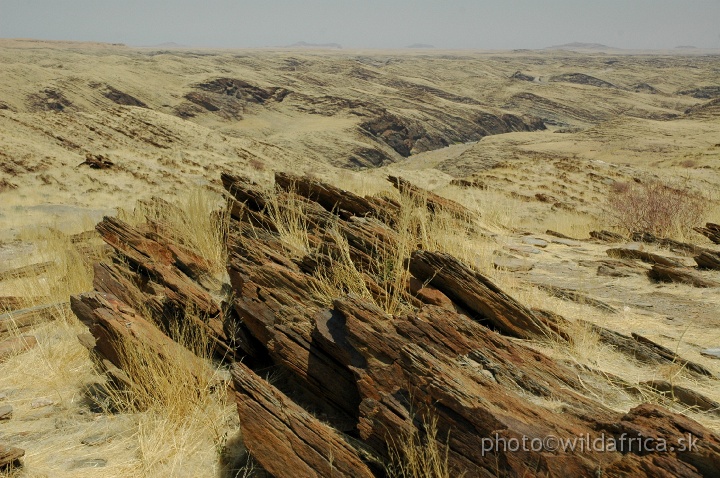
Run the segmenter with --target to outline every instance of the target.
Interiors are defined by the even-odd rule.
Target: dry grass
[[[449,478],[451,475],[448,464],[447,447],[441,447],[438,441],[437,432],[437,417],[428,417],[423,422],[422,431],[414,427],[397,441],[390,444],[390,463],[387,469],[388,475],[393,478]],[[446,441],[450,437],[445,437]]]
[[[160,360],[154,352],[140,348],[126,348],[123,361],[135,380],[135,387],[124,393],[110,393],[119,413],[92,409],[96,400],[88,402],[84,391],[89,384],[104,382],[104,378],[97,374],[87,351],[77,340],[77,335],[87,330],[70,311],[67,304],[70,296],[92,289],[92,263],[103,256],[100,238],[79,242],[53,229],[35,229],[24,232],[20,238],[34,246],[33,263],[51,262],[42,274],[3,281],[3,292],[28,297],[28,306],[58,303],[52,310],[50,321],[23,333],[36,336],[38,347],[0,363],[0,391],[10,393],[4,402],[15,407],[14,418],[5,432],[13,444],[27,450],[20,477],[88,477],[163,476],[212,477],[219,473],[218,457],[227,436],[237,429],[237,411],[227,396],[228,377],[211,363],[207,337],[188,329],[173,334],[180,344],[171,362]],[[209,193],[194,190],[176,206],[161,207],[159,202],[129,219],[161,219],[174,238],[211,262],[225,265],[224,237],[228,219],[222,214],[211,214],[220,202]],[[99,432],[111,436],[108,442],[92,447],[80,444],[82,440]],[[103,468],[77,468],[87,459],[105,459]],[[52,399],[53,405],[36,409],[33,404],[38,399]],[[191,375],[203,380],[190,380]]]
[[[407,284],[410,278],[407,261],[412,251],[419,249],[447,252],[459,258],[477,269],[490,269],[493,240],[477,232],[485,227],[481,224],[457,218],[443,210],[432,212],[426,207],[426,198],[415,194],[401,194],[394,192],[392,197],[402,203],[401,211],[395,222],[396,244],[390,245],[378,240],[374,247],[374,264],[361,268],[352,260],[347,240],[336,227],[329,227],[327,240],[334,245],[329,255],[330,263],[318,269],[315,274],[318,284],[316,292],[319,301],[330,306],[337,297],[350,293],[372,300],[387,313],[396,314],[408,308]],[[275,190],[267,190],[266,197],[268,205],[267,212],[282,242],[292,251],[300,256],[320,251],[324,246],[312,247],[309,237],[310,224],[305,211],[305,202],[294,194],[280,194]],[[385,291],[382,295],[374,294],[368,284],[368,277]],[[389,194],[388,190],[380,194]]]
[[[541,231],[552,230],[574,238],[581,239],[588,238],[591,231],[599,230],[603,228],[602,220],[594,216],[586,214],[580,214],[575,212],[558,210],[554,212],[548,217],[537,225],[537,229]]]
[[[74,243],[72,237],[54,229],[40,228],[27,231],[19,237],[22,241],[32,244],[34,251],[32,255],[30,264],[48,264],[46,271],[37,274],[11,280],[11,285],[17,295],[28,298],[27,306],[44,305],[48,303],[61,303],[68,302],[69,296],[92,289],[92,266],[95,261],[103,257],[104,252],[99,238],[95,238],[83,243]]]
[[[206,188],[196,187],[172,203],[159,198],[138,202],[132,211],[118,209],[118,217],[132,225],[142,224],[149,221],[160,226],[163,233],[168,235],[170,239],[184,245],[207,261],[213,273],[219,276],[224,276],[227,262],[226,238],[229,225],[229,216],[227,205],[221,196]]]
[[[136,437],[137,442],[138,472],[140,476],[209,476],[216,474],[219,454],[229,433],[237,426],[237,413],[227,394],[229,378],[213,365],[210,359],[209,339],[200,332],[186,329],[173,335],[177,343],[177,350],[165,352],[174,359],[170,361],[158,356],[155,350],[136,345],[122,348],[123,369],[133,379],[133,384],[128,390],[112,392],[114,404],[126,413],[135,414],[137,421]]]
[[[294,251],[299,254],[307,254],[310,250],[310,243],[308,235],[309,224],[307,218],[303,200],[298,196],[294,194],[285,195],[281,197],[276,190],[269,190],[266,194],[267,202],[267,212],[274,224],[282,241]]]
[[[642,183],[619,183],[615,185],[612,192],[608,197],[608,207],[611,221],[614,226],[628,233],[639,232],[651,233],[659,237],[672,237],[682,239],[692,236],[692,228],[703,223],[708,215],[710,205],[709,198],[703,194],[689,188],[687,184],[679,184],[656,181],[647,181]]]

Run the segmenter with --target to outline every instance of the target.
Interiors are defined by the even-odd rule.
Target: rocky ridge
[[[170,338],[172,326],[193,320],[211,336],[217,359],[230,364],[244,443],[257,465],[273,476],[384,476],[397,465],[395,445],[408,437],[435,444],[446,459],[451,476],[598,476],[712,476],[720,466],[720,439],[700,424],[655,404],[647,403],[622,414],[597,401],[607,384],[601,372],[557,362],[529,346],[531,340],[567,340],[567,319],[545,311],[529,309],[505,293],[489,279],[448,254],[418,249],[409,251],[405,259],[410,275],[406,284],[391,283],[376,265],[387,251],[396,249],[402,206],[391,198],[361,197],[313,179],[277,173],[278,198],[300,203],[307,226],[311,252],[292,250],[283,241],[264,190],[246,178],[225,174],[221,181],[231,197],[232,228],[227,240],[229,287],[214,279],[206,263],[186,248],[166,238],[159,223],[136,227],[108,217],[96,228],[114,251],[114,262],[96,265],[95,291],[72,298],[72,310],[90,329],[81,339],[117,387],[135,379],[124,371],[118,344],[150,346],[161,354],[177,349]],[[627,445],[601,454],[588,449],[567,452],[549,446],[512,452],[499,445],[489,451],[487,443],[585,437],[589,440],[628,437],[678,444],[689,434],[697,439],[694,447],[658,453]],[[681,363],[701,380],[716,380],[711,372],[640,336],[628,336],[594,325],[599,336],[632,359],[653,363]],[[344,293],[330,299],[320,294],[319,273],[338,266],[345,252],[363,280],[365,294]],[[458,203],[439,204],[432,194],[396,177],[390,181],[436,214],[448,209],[461,222],[472,216]],[[630,393],[673,393],[672,384],[623,384]],[[713,401],[678,391],[696,406]],[[262,376],[269,367],[282,372],[272,383]],[[381,306],[396,297],[398,305],[391,315]],[[183,313],[189,306],[199,314],[190,316]],[[153,320],[138,313],[146,310]]]

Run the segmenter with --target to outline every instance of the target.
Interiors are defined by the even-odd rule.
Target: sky
[[[302,41],[310,43],[339,43],[345,48],[400,48],[419,42],[446,49],[497,49],[540,48],[572,42],[599,43],[614,47],[637,49],[665,49],[687,44],[701,48],[720,48],[720,0],[333,0],[268,0],[262,1],[224,0],[0,0],[0,38],[26,38],[124,43],[134,46],[148,46],[171,42],[189,46],[241,48],[283,46]]]

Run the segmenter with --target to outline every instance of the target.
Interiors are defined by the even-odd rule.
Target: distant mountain
[[[434,46],[430,44],[418,43],[414,43],[404,48],[413,49],[432,49],[436,48]]]
[[[342,49],[341,45],[337,43],[325,43],[319,44],[313,43],[309,43],[302,41],[286,46],[289,48],[295,48],[318,49]]]
[[[188,45],[181,44],[174,42],[163,42],[165,43],[161,43],[152,45],[146,45],[145,47],[151,48],[172,49],[186,48],[190,48],[190,46]]]
[[[549,50],[578,50],[617,50],[618,48],[608,46],[603,44],[595,43],[572,42],[566,44],[551,46],[544,49]]]
[[[682,45],[674,47],[677,49],[697,49],[697,47],[696,46],[688,45]]]

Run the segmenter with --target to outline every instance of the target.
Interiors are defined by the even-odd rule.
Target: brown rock
[[[360,459],[356,451],[332,428],[322,423],[300,407],[274,387],[261,378],[241,363],[236,363],[232,371],[235,396],[239,412],[241,432],[246,446],[254,458],[262,468],[277,478],[312,477],[374,477],[373,473]]]
[[[93,169],[103,170],[112,168],[115,164],[103,155],[94,155],[87,152],[85,161],[78,166],[88,166]]]
[[[224,172],[221,176],[221,180],[224,188],[239,202],[246,205],[253,211],[258,212],[263,210],[267,204],[266,196],[258,184],[246,177],[233,175]]]
[[[622,242],[627,240],[625,237],[619,234],[604,230],[599,231],[592,231],[588,234],[593,238],[603,242]]]
[[[37,346],[37,339],[33,336],[22,336],[16,338],[4,340],[5,341],[0,342],[0,362],[2,362],[13,356],[18,355]]]
[[[697,254],[708,249],[695,245],[681,242],[666,238],[660,238],[650,233],[643,233],[637,232],[632,234],[632,239],[637,242],[652,243],[657,244],[663,247],[667,247],[675,251],[680,251],[687,254]]]
[[[682,263],[676,260],[638,249],[626,248],[614,248],[606,250],[606,252],[610,257],[622,259],[638,259],[644,262],[652,264],[658,264],[671,267],[683,267]]]
[[[446,295],[436,288],[431,286],[426,285],[414,277],[411,277],[409,283],[409,291],[422,302],[426,304],[435,305],[450,310],[454,311],[455,309],[454,303]]]
[[[321,205],[330,212],[334,212],[344,219],[354,216],[365,216],[375,213],[375,208],[368,200],[352,193],[314,179],[281,172],[275,172],[275,183],[285,191],[298,194]]]
[[[12,332],[22,332],[32,327],[47,321],[54,320],[56,314],[57,314],[68,307],[64,304],[57,303],[57,304],[44,305],[18,310],[0,315],[0,337],[6,336]]]
[[[325,320],[321,313],[321,307],[312,300],[315,281],[312,277],[276,264],[266,264],[262,266],[249,267],[231,259],[229,270],[231,281],[237,297],[234,306],[241,322],[277,366],[289,373],[299,400],[310,400],[328,420],[343,429],[350,429],[359,399],[352,375],[349,370],[339,364],[322,349],[317,346],[318,340],[322,341],[323,335],[313,335],[315,320],[319,322]]]
[[[671,400],[677,401],[688,407],[693,408],[716,415],[720,415],[720,403],[717,402],[695,391],[685,387],[674,385],[666,381],[658,380],[652,380],[642,384],[662,394]]]
[[[659,282],[670,282],[688,284],[700,288],[709,288],[720,287],[720,283],[704,278],[693,272],[689,268],[673,267],[658,264],[654,264],[648,275],[653,280]]]
[[[433,439],[447,460],[451,476],[497,476],[498,470],[511,476],[593,476],[598,468],[612,476],[664,476],[665,469],[672,469],[679,476],[698,477],[720,458],[720,441],[706,429],[694,422],[656,407],[639,408],[624,416],[615,413],[579,393],[589,382],[537,352],[512,342],[465,317],[430,305],[420,313],[399,317],[388,317],[376,308],[354,298],[344,298],[334,302],[343,326],[337,329],[335,355],[340,360],[354,360],[358,388],[362,398],[358,426],[360,438],[383,456],[393,452],[390,444],[430,419],[436,420],[437,434]],[[483,454],[483,437],[496,441],[551,436],[566,438],[589,437],[590,441],[603,436],[618,439],[622,433],[670,441],[680,439],[683,430],[705,441],[687,453],[674,451],[651,456],[641,450],[599,453],[577,449],[572,453],[541,451],[512,452],[501,448]],[[549,397],[571,405],[559,413],[534,404],[527,396]],[[341,330],[348,331],[344,339]]]
[[[488,279],[479,273],[472,270],[448,254],[424,251],[415,251],[411,256],[409,267],[412,274],[419,279],[434,286],[467,310],[479,314],[480,318],[507,335],[520,338],[541,337],[548,336],[549,330],[535,317],[532,312],[507,295]]]
[[[71,308],[80,321],[87,326],[95,341],[92,351],[98,364],[120,385],[131,385],[132,376],[121,369],[124,365],[122,357],[124,348],[147,349],[152,350],[159,358],[169,361],[179,360],[184,354],[191,361],[191,353],[172,340],[155,325],[137,314],[134,310],[111,295],[91,292],[71,297]]]
[[[706,223],[705,227],[698,227],[692,228],[697,232],[705,236],[709,239],[716,244],[720,244],[720,225],[712,223]]]
[[[545,193],[537,193],[536,192],[535,197],[538,201],[548,203],[553,203],[557,202],[557,198],[551,195],[549,195]]]
[[[705,251],[694,257],[694,259],[697,264],[698,268],[707,269],[720,270],[720,252],[709,251]]]
[[[6,468],[10,467],[19,466],[19,460],[25,455],[25,451],[21,449],[8,446],[0,444],[0,470]]]
[[[575,290],[557,287],[551,285],[539,284],[538,287],[553,296],[562,299],[591,306],[608,313],[617,313],[617,310],[613,307],[604,302],[590,297]]]
[[[43,263],[38,263],[11,269],[0,271],[0,281],[24,278],[37,276],[46,273],[54,266],[54,262],[41,262]]]
[[[145,228],[133,227],[116,218],[107,217],[95,227],[103,239],[114,249],[120,264],[126,261],[131,267],[104,264],[95,266],[96,277],[94,283],[97,290],[110,293],[132,308],[142,306],[153,312],[157,321],[167,324],[167,330],[173,329],[173,325],[188,320],[207,334],[213,342],[215,354],[222,358],[232,356],[233,350],[226,333],[220,305],[207,289],[221,286],[210,276],[207,263],[195,254],[169,240],[160,232],[161,226],[151,224]],[[197,313],[185,314],[189,308]],[[142,304],[138,303],[138,297],[142,298]]]
[[[606,328],[584,320],[576,319],[576,322],[584,326],[590,331],[597,335],[599,341],[612,347],[630,358],[644,363],[664,365],[679,365],[688,371],[704,377],[714,377],[713,373],[702,365],[692,362],[681,357],[671,350],[658,344],[643,336],[634,333],[629,336]],[[562,337],[568,339],[565,331],[570,327],[570,323],[563,316],[542,310],[534,310],[535,314],[552,330]]]
[[[561,233],[553,230],[546,230],[545,234],[552,236],[562,239],[575,241],[579,241],[578,240],[574,238]]]
[[[427,206],[430,211],[435,212],[444,211],[452,215],[462,219],[469,219],[475,217],[475,214],[457,202],[444,198],[428,190],[421,188],[402,178],[393,176],[388,176],[388,181],[397,189],[402,193],[411,195],[426,201]]]

